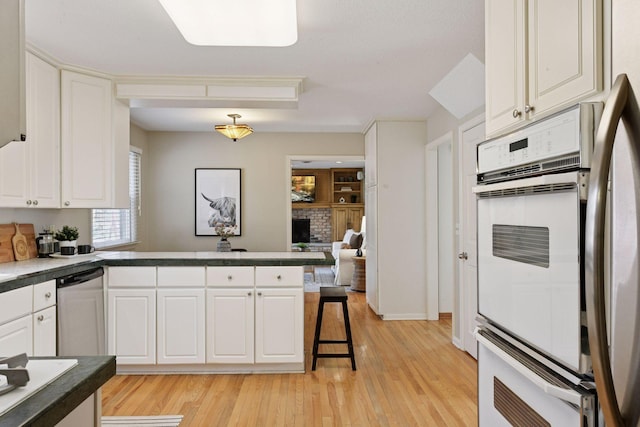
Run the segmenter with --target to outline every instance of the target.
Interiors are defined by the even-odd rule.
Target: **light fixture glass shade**
[[[366,234],[366,216],[363,216],[361,220],[360,232],[365,232]]]
[[[229,138],[235,141],[249,135],[253,132],[253,129],[249,126],[245,124],[241,124],[237,125],[216,125],[214,129]]]
[[[187,42],[195,45],[206,46],[289,46],[297,42],[297,31],[296,0],[158,0],[173,21]]]
[[[253,133],[253,129],[249,125],[245,124],[236,124],[236,119],[242,117],[238,114],[229,114],[227,115],[233,119],[233,124],[227,125],[215,125],[215,130],[219,132],[225,136],[235,141],[249,135]]]

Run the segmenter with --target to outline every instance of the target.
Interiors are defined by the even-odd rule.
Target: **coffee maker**
[[[38,256],[41,258],[45,258],[54,253],[55,251],[55,245],[53,235],[51,232],[44,232],[39,234],[39,235],[36,239],[36,243],[38,250]]]

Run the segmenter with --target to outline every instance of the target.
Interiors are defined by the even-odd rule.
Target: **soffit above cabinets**
[[[260,108],[297,108],[299,96],[303,89],[303,77],[286,78],[163,78],[159,79],[139,78],[116,78],[116,97],[120,99],[128,99],[132,108],[152,107],[157,108],[188,108],[199,107],[220,108],[229,107]]]

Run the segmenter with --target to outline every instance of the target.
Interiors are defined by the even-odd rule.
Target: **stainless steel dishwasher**
[[[103,280],[104,271],[101,266],[90,270],[58,278],[57,285],[58,355],[63,356],[90,356],[106,354],[105,333],[104,299]]]

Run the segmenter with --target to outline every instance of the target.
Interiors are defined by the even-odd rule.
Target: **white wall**
[[[455,265],[454,272],[454,276],[449,283],[441,283],[439,288],[441,293],[444,286],[452,285],[450,292],[452,296],[453,331],[454,341],[459,339],[461,335],[461,326],[458,318],[460,310],[459,280],[456,255],[458,251],[457,236],[459,211],[458,194],[459,190],[458,133],[458,129],[461,125],[484,112],[484,106],[472,112],[459,120],[442,107],[439,107],[427,120],[428,125],[427,129],[428,137],[428,141],[431,142],[448,132],[453,131],[452,151],[453,167],[453,180],[451,184],[453,201],[452,200],[453,210],[451,214],[451,220],[454,225],[450,238],[451,257]],[[433,200],[426,200],[426,203],[433,203]],[[441,234],[440,238],[446,237]],[[443,308],[438,311],[444,312]]]
[[[377,121],[377,229],[378,309],[385,319],[425,319],[427,311],[427,294],[425,272],[425,174],[424,147],[427,135],[426,122]]]
[[[242,236],[230,238],[232,247],[244,248],[250,251],[287,251],[289,247],[287,243],[288,215],[290,191],[287,175],[287,156],[310,155],[364,155],[364,136],[359,134],[315,133],[255,133],[235,143],[213,131],[209,133],[183,132],[147,132],[148,146],[144,153],[145,160],[143,186],[143,215],[147,230],[142,248],[152,251],[214,251],[219,237],[205,236],[195,236],[194,223],[194,169],[199,168],[241,168],[241,184]]]

